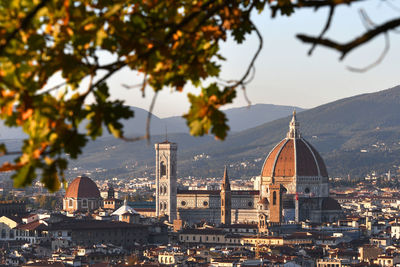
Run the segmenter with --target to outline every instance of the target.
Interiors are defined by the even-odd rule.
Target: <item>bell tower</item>
[[[220,194],[221,202],[221,224],[230,225],[231,223],[231,216],[232,218],[231,209],[231,190],[227,169],[225,165],[225,167],[223,181],[222,181]]]
[[[176,185],[177,177],[177,144],[167,141],[155,144],[156,158],[156,170],[155,174],[156,180],[156,217],[167,215],[170,222],[173,222],[177,217],[177,195],[177,183]]]
[[[269,204],[269,222],[277,223],[281,223],[282,221],[282,211],[283,205],[282,200],[283,186],[280,184],[272,184],[270,185],[269,186],[270,197]]]

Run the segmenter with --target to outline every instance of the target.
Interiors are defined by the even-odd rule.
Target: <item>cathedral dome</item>
[[[290,129],[287,135],[287,137],[277,144],[269,154],[266,159],[262,168],[261,175],[263,177],[282,177],[305,176],[309,176],[328,177],[326,167],[322,158],[313,146],[302,137],[298,129],[299,125],[296,119],[296,115],[294,111],[293,118],[290,124]]]
[[[89,178],[90,177],[84,176],[79,176],[73,180],[68,186],[66,191],[65,198],[100,198],[100,193],[98,188],[94,181]]]

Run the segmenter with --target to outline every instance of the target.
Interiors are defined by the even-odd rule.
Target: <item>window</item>
[[[69,201],[69,207],[73,207],[73,202],[71,198]]]
[[[273,205],[276,205],[276,191],[274,191],[273,194]]]
[[[83,199],[82,204],[83,207],[87,207],[87,200],[85,199]]]
[[[204,201],[203,204],[203,206],[208,206],[208,202],[206,201]]]
[[[186,201],[181,201],[181,206],[186,206]]]
[[[251,201],[249,201],[248,204],[249,207],[252,207],[253,206],[253,202]]]
[[[160,166],[160,176],[165,176],[166,174],[166,166],[164,161],[161,161]]]

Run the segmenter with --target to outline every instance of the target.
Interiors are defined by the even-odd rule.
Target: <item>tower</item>
[[[176,201],[177,197],[177,187],[176,183],[177,177],[176,173],[177,169],[177,143],[172,143],[166,140],[166,141],[159,143],[155,143],[156,159],[156,174],[155,172],[156,180],[156,217],[167,215],[170,222],[173,222],[173,220],[177,219],[177,205]]]
[[[269,185],[270,198],[269,203],[270,201],[269,210],[269,222],[278,223],[282,222],[282,211],[283,207],[282,198],[283,188],[281,184],[273,184]]]
[[[231,218],[232,217],[231,212],[231,190],[227,169],[225,165],[225,167],[223,179],[221,186],[220,196],[221,200],[221,224],[231,225]]]
[[[109,186],[107,194],[107,198],[110,199],[114,199],[115,197],[115,192],[112,184],[109,184]]]

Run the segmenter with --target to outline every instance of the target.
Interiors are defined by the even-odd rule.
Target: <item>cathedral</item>
[[[167,141],[155,144],[156,158],[156,216],[167,216],[172,223],[177,218],[190,224],[203,221],[219,224],[244,223],[257,223],[261,226],[271,223],[282,223],[292,221],[330,222],[338,219],[342,213],[341,208],[337,201],[329,197],[329,191],[328,174],[323,159],[312,145],[305,140],[301,135],[295,111],[293,115],[286,137],[275,146],[268,155],[263,164],[258,186],[259,190],[231,190],[228,172],[225,168],[220,190],[182,190],[177,187],[177,144]]]

